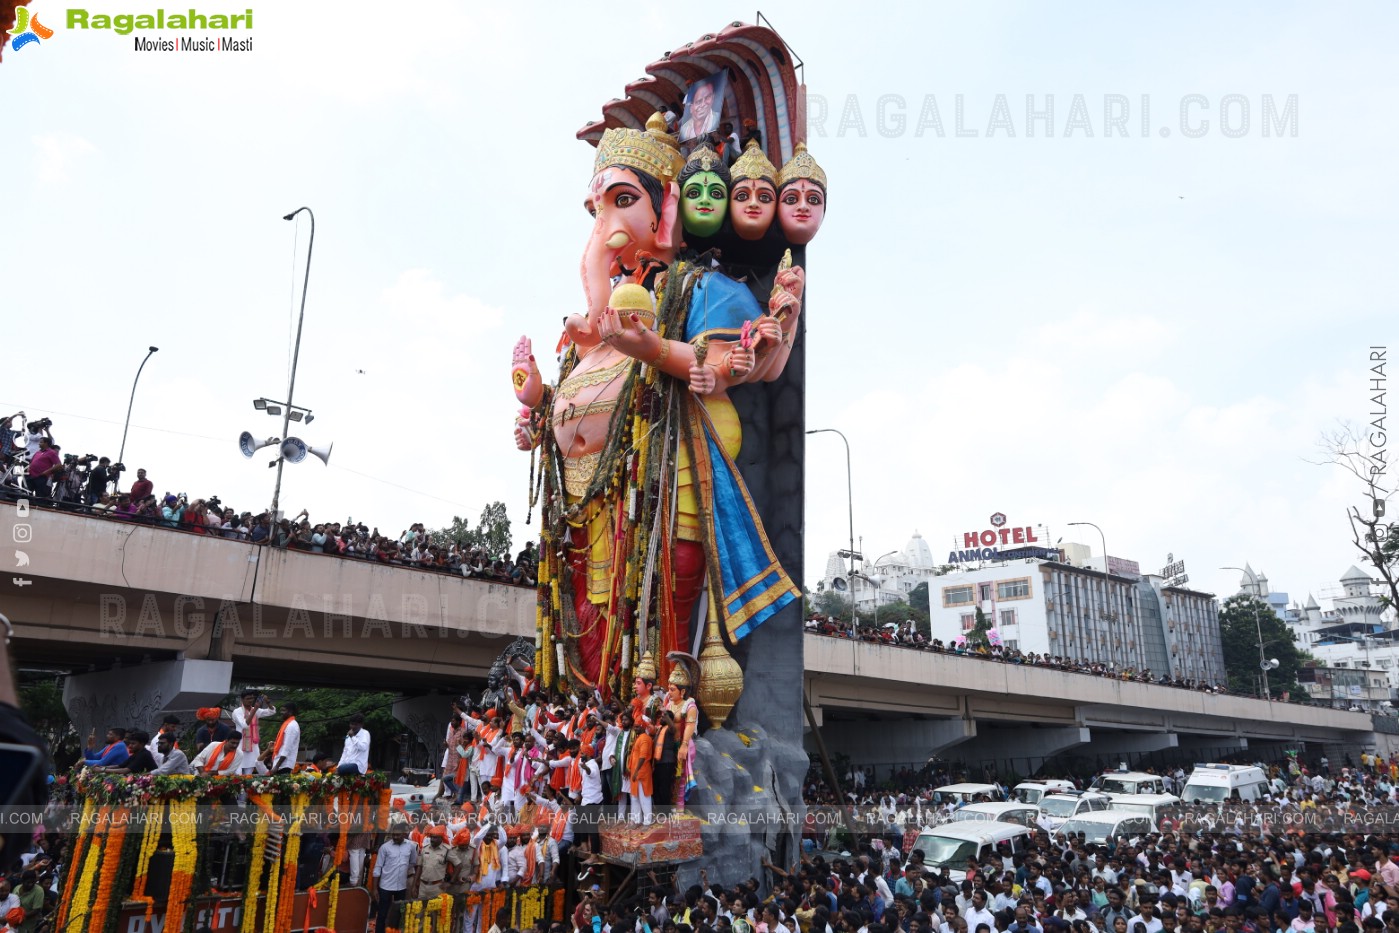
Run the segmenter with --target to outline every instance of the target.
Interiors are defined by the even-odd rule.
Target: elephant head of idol
[[[565,323],[569,336],[583,348],[597,343],[596,324],[607,303],[615,276],[630,278],[643,270],[647,258],[669,265],[674,259],[680,236],[678,224],[679,192],[677,180],[684,163],[674,138],[666,132],[662,115],[653,114],[644,130],[617,128],[606,130],[598,146],[593,175],[584,203],[594,221],[585,247],[580,270],[586,298],[586,314],[571,315]]]

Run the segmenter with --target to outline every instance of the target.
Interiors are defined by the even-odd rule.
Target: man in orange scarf
[[[209,743],[190,764],[195,773],[226,775],[238,772],[241,758],[240,745],[243,737],[236,732],[222,741]]]
[[[627,775],[630,787],[630,809],[629,818],[632,823],[650,824],[652,816],[653,771],[654,747],[652,737],[641,720],[633,721],[633,739],[628,750]]]
[[[280,727],[270,751],[271,765],[270,770],[275,774],[290,773],[295,765],[299,756],[300,728],[296,718],[299,711],[295,702],[287,702],[282,705],[287,717]]]

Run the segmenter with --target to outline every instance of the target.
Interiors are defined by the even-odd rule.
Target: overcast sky
[[[762,9],[803,61],[813,114],[809,147],[831,178],[828,220],[808,253],[808,426],[841,428],[853,443],[854,530],[871,559],[922,531],[938,559],[999,509],[1016,525],[1098,522],[1113,553],[1156,569],[1172,551],[1200,589],[1232,594],[1238,575],[1215,568],[1247,561],[1296,598],[1326,589],[1354,562],[1344,511],[1361,493],[1339,470],[1309,464],[1319,434],[1343,421],[1368,421],[1367,348],[1395,341],[1396,84],[1393,4],[1209,4],[874,4],[773,2]],[[296,400],[317,414],[303,439],[335,450],[328,468],[312,460],[286,469],[282,505],[327,521],[352,517],[395,534],[414,520],[437,526],[503,499],[523,543],[528,462],[511,444],[510,347],[522,332],[549,358],[562,316],[583,307],[576,268],[589,220],[580,206],[593,152],[573,134],[662,53],[754,11],[720,4],[631,5],[614,14],[594,4],[255,2],[252,52],[137,53],[129,35],[65,29],[65,6],[38,0],[30,8],[57,34],[0,62],[4,310],[10,356],[0,409],[50,415],[66,452],[117,455],[132,377],[148,345],[159,345],[139,384],[125,462],[148,469],[158,491],[216,494],[239,509],[265,509],[273,491],[267,451],[247,462],[235,450],[239,431],[277,435],[281,422],[251,409],[255,396],[284,397],[307,232],[280,217],[306,203],[318,217]],[[806,583],[847,538],[845,453],[834,435],[809,438]],[[153,12],[156,3],[90,1],[89,12]],[[1296,102],[1281,136],[1265,116],[1265,94],[1278,114]],[[1027,125],[1026,100],[1054,114]],[[942,132],[928,125],[927,96],[934,97]],[[1111,137],[1104,109],[1126,117]]]

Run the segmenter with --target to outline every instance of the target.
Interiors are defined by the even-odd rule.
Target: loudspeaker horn
[[[251,432],[243,431],[239,438],[239,449],[245,458],[252,458],[256,451],[264,447],[275,445],[280,442],[280,438],[271,437],[261,441],[256,440]]]
[[[327,465],[333,449],[333,444],[328,448],[322,449],[309,446],[298,437],[289,437],[281,446],[281,452],[286,461],[294,464],[303,461],[308,454],[318,458]]]

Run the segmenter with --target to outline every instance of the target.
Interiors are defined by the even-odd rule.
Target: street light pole
[[[854,568],[855,542],[853,528],[853,485],[851,467],[850,445],[845,435],[839,429],[808,429],[805,434],[828,433],[835,433],[840,436],[845,446],[847,461],[847,491],[849,534],[849,575],[851,594],[852,622],[852,636],[858,632],[858,618],[855,606],[854,581]]]
[[[309,207],[302,207],[282,218],[290,222],[301,212],[305,211],[310,219],[310,234],[308,244],[308,250],[293,358],[289,379],[286,404],[283,415],[283,425],[281,435],[284,440],[288,435],[290,420],[294,398],[294,389],[304,317],[307,287],[309,283],[309,272],[314,242],[314,215]],[[277,472],[271,509],[271,523],[276,526],[281,484],[285,457],[279,456],[277,462]]]
[[[121,445],[117,462],[124,464],[124,451],[134,400],[134,394],[141,374],[147,361],[159,349],[154,346],[150,346],[147,354],[140,365],[133,383],[123,434]],[[119,489],[120,481],[120,472],[118,474],[114,490]]]
[[[1226,570],[1235,570],[1247,574],[1255,590],[1251,598],[1255,601],[1253,606],[1258,640],[1262,686],[1264,695],[1268,702],[1272,702],[1268,676],[1268,664],[1265,654],[1265,644],[1261,630],[1261,616],[1258,603],[1262,601],[1261,586],[1255,573],[1249,568],[1226,566],[1219,569]]]
[[[1091,522],[1069,522],[1069,526],[1090,526],[1095,528],[1101,536],[1104,564],[1104,588],[1100,621],[1106,624],[1109,611],[1108,607],[1110,580],[1110,573],[1108,567],[1108,551],[1106,547],[1105,535],[1100,527]]]

